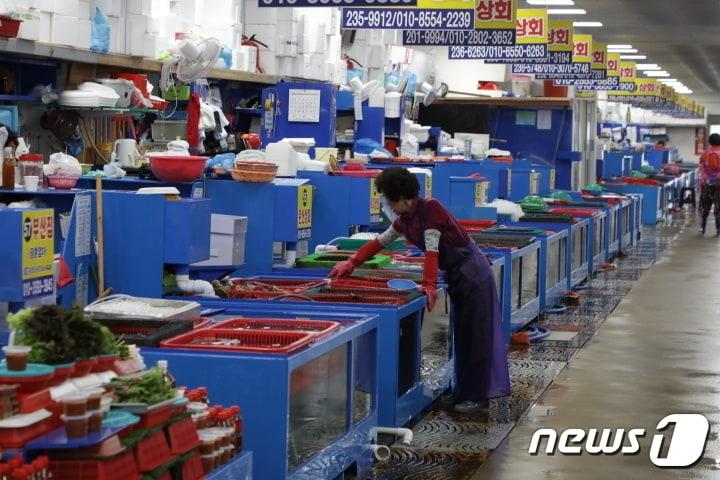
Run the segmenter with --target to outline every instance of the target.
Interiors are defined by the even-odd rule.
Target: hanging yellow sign
[[[370,215],[378,215],[381,213],[381,209],[380,194],[376,187],[374,179],[370,179],[369,183],[370,185]]]
[[[611,53],[607,53],[607,71],[609,77],[620,77],[620,61],[621,54]]]
[[[573,44],[574,30],[572,21],[558,20],[549,20],[548,39],[549,51],[554,52],[573,52]]]
[[[475,29],[505,29],[512,30],[516,28],[517,0],[476,0],[475,7]]]
[[[548,44],[548,18],[547,9],[520,9],[515,13],[517,14],[516,37],[516,44]]]
[[[605,70],[607,67],[607,45],[599,43],[593,42],[592,65],[592,69],[597,70]]]
[[[415,8],[422,9],[460,9],[471,10],[475,9],[475,0],[418,0]]]
[[[592,35],[585,35],[575,34],[573,38],[573,63],[592,63],[593,39]]]
[[[621,61],[619,65],[620,71],[621,82],[633,82],[636,78],[636,62],[623,62]]]

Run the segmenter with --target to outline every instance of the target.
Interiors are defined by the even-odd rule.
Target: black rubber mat
[[[565,346],[559,346],[547,345],[540,341],[539,343],[528,346],[512,347],[508,352],[508,359],[527,360],[545,362],[568,362],[577,353],[578,349]]]
[[[357,477],[361,480],[468,480],[479,467],[483,464],[487,457],[487,452],[469,454],[456,452],[451,453],[417,449],[413,448],[400,447],[392,449],[392,456],[388,461],[376,464],[372,469],[363,472]]]
[[[483,453],[494,450],[514,427],[514,423],[499,423],[485,422],[481,423],[463,422],[433,418],[421,421],[413,428],[414,436],[412,445],[413,449],[430,450],[437,452],[456,452],[472,454]]]

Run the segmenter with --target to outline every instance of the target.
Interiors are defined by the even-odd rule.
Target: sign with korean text
[[[608,77],[607,79],[601,80],[570,78],[554,79],[554,84],[558,86],[574,86],[577,91],[609,91],[616,90],[620,84],[619,77]]]
[[[449,50],[449,59],[481,59],[486,60],[490,63],[513,63],[524,60],[544,60],[548,57],[547,34],[548,21],[546,9],[521,9],[516,12],[517,19],[515,32],[516,44],[512,46],[498,47],[458,48],[452,45]]]
[[[621,61],[619,65],[621,81],[624,82],[630,82],[636,79],[636,62],[625,62]]]
[[[607,53],[607,77],[620,77],[620,68],[621,54],[615,53]]]
[[[54,293],[54,269],[53,265],[54,251],[54,210],[46,210],[31,210],[23,212],[22,219],[22,264],[23,298],[40,297]]]
[[[559,21],[550,19],[548,23],[548,57],[540,60],[530,60],[520,59],[515,63],[529,63],[544,64],[567,65],[572,64],[572,47],[573,29],[572,22],[568,21]],[[537,72],[547,72],[553,69],[550,67],[544,67],[541,69],[533,69]],[[532,73],[527,71],[513,73]],[[532,68],[526,69],[524,70],[533,70]]]
[[[592,35],[576,34],[573,39],[573,62],[580,63],[592,63],[593,41]]]
[[[258,7],[369,7],[375,8],[380,7],[411,7],[423,9],[456,9],[475,10],[475,0],[258,0]]]
[[[592,79],[597,80],[604,80],[607,76],[607,45],[596,42],[593,42],[592,63],[591,62],[592,70]]]
[[[516,27],[517,0],[476,0],[475,5],[475,29],[501,29],[514,30]]]
[[[418,9],[398,8],[342,8],[341,25],[343,29],[376,29],[415,30],[423,31],[428,30],[450,31],[455,30],[472,30],[474,25],[473,10]]]
[[[513,66],[513,73],[523,73],[534,74],[537,80],[576,79],[591,80],[591,54],[586,53],[592,49],[592,35],[584,35],[574,34],[572,38],[571,63],[567,64],[559,64],[549,65],[540,68],[532,67]]]
[[[298,188],[297,220],[298,238],[310,238],[312,222],[313,192],[313,187],[309,185],[303,185]]]
[[[381,208],[381,196],[379,192],[376,187],[375,183],[372,178],[369,182],[370,208],[369,211],[371,218],[371,223],[382,223]]]

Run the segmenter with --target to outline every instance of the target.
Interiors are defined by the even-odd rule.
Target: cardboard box
[[[248,217],[232,216],[228,215],[212,214],[211,219],[210,257],[208,260],[195,263],[196,266],[211,266],[218,265],[238,266],[244,264],[245,244],[245,238],[247,230]]]
[[[79,21],[78,17],[57,14],[53,14],[51,19],[50,36],[50,43],[58,45],[71,46],[76,46],[78,35],[77,24]]]

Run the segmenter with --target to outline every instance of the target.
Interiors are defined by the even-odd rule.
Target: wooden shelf
[[[447,98],[437,99],[433,104],[463,105],[464,104],[513,107],[522,108],[540,108],[563,107],[572,107],[573,99],[568,98],[546,97],[523,98],[507,97],[494,98],[488,97],[469,97],[465,98],[459,97]]]
[[[12,39],[0,38],[0,52],[26,56],[114,67],[151,72],[160,72],[163,62],[153,59],[117,54],[99,54],[86,50],[18,39]],[[276,76],[231,70],[212,69],[204,76],[209,79],[217,79],[260,84],[276,84],[281,78]]]

